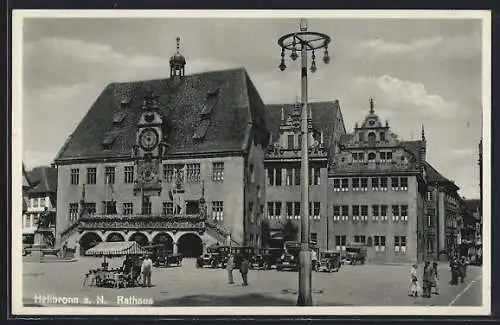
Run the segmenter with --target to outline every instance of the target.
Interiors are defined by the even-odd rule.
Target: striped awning
[[[95,256],[113,256],[136,255],[143,255],[149,253],[135,241],[123,241],[121,242],[102,242],[91,248],[86,251],[86,255]]]

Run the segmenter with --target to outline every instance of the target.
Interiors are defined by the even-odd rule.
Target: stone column
[[[178,244],[175,240],[173,243],[173,252],[174,256],[176,254],[178,254]]]

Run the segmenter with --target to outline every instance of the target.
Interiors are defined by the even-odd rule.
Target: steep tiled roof
[[[33,186],[28,192],[33,194],[38,193],[57,193],[57,169],[51,167],[47,167],[43,166],[44,167],[37,167],[30,171],[27,175],[29,181]]]
[[[425,162],[424,165],[424,167],[426,171],[427,179],[432,182],[432,181],[439,182],[446,182],[449,180],[446,178],[435,169],[429,162]]]
[[[469,212],[474,212],[479,209],[481,202],[479,199],[466,199],[468,200],[464,200],[464,202]]]
[[[403,144],[406,150],[410,152],[416,159],[419,159],[420,157],[420,148],[424,145],[423,141],[419,140],[415,141],[404,141]]]
[[[24,165],[23,163],[22,170],[23,177],[22,182],[22,186],[23,188],[27,188],[31,187],[31,185],[29,181],[28,180],[25,169]]]
[[[460,198],[456,192],[460,189],[459,188],[454,182],[448,179],[438,172],[428,161],[424,162],[424,167],[426,171],[427,177],[428,182],[434,182],[443,183],[452,191],[453,195],[455,195],[459,198]]]
[[[167,155],[230,151],[240,151],[246,149],[251,131],[251,125],[263,132],[267,141],[267,131],[265,123],[265,107],[247,73],[243,68],[229,70],[209,72],[185,76],[180,80],[164,79],[119,83],[113,83],[107,86],[97,99],[58,154],[56,161],[60,162],[68,159],[118,157],[129,157],[136,140],[136,127],[145,95],[151,90],[158,98],[158,102],[164,116],[164,133],[168,147]],[[118,133],[108,150],[104,150],[103,141],[113,132]],[[206,132],[199,127],[202,123],[202,111],[210,114]],[[207,110],[207,97],[215,97],[211,108]],[[202,139],[195,139],[194,133],[202,134]],[[123,110],[125,117],[119,116]]]
[[[340,108],[338,101],[325,101],[323,102],[314,102],[308,103],[308,108],[310,108],[312,112],[312,123],[314,128],[324,131],[324,138],[326,142],[332,135],[337,120],[336,119],[337,113]],[[274,142],[279,136],[279,129],[281,122],[281,109],[283,107],[285,119],[287,118],[288,114],[292,112],[296,104],[294,103],[289,103],[285,104],[271,104],[267,105],[267,123]]]

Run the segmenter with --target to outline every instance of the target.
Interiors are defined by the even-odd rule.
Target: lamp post
[[[302,216],[301,221],[301,248],[299,258],[300,267],[299,270],[299,293],[297,303],[298,306],[312,306],[311,284],[312,268],[311,251],[309,245],[309,210],[308,212],[309,200],[308,186],[309,178],[308,153],[308,118],[307,99],[308,95],[307,88],[307,52],[312,51],[312,61],[310,70],[313,74],[317,69],[315,51],[323,48],[325,48],[323,60],[327,65],[330,59],[328,55],[328,45],[331,39],[328,35],[320,33],[307,31],[307,21],[301,18],[300,25],[300,31],[284,35],[278,40],[278,44],[281,48],[281,62],[279,66],[280,71],[284,71],[286,67],[284,58],[285,54],[285,50],[291,51],[290,57],[294,62],[298,57],[297,52],[301,52],[301,100],[302,104],[301,121],[301,135],[302,139],[301,156],[301,182],[302,186],[301,195]]]

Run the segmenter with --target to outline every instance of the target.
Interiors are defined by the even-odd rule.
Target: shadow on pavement
[[[155,301],[154,306],[183,306],[187,307],[196,306],[296,306],[296,299],[295,297],[287,299],[278,298],[259,294],[244,294],[246,295],[230,296],[198,295],[185,296],[185,297]],[[316,306],[349,306],[346,304],[321,304],[321,303]]]

